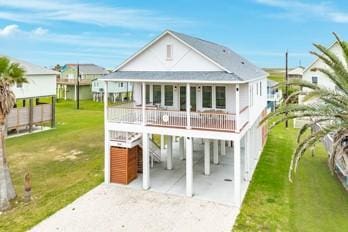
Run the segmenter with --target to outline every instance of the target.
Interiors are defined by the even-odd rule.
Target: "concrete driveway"
[[[79,198],[74,202],[43,221],[31,229],[31,231],[102,231],[133,231],[137,232],[144,231],[159,231],[163,232],[168,231],[203,231],[231,231],[238,209],[227,205],[201,200],[151,191],[146,191],[115,185],[106,185],[102,184]]]

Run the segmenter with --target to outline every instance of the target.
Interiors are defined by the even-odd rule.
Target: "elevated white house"
[[[141,185],[143,189],[181,194],[225,201],[239,208],[267,136],[264,127],[259,127],[259,122],[266,113],[267,101],[267,73],[257,67],[228,48],[211,42],[173,31],[167,30],[118,66],[113,72],[100,79],[105,81],[105,93],[108,93],[108,86],[116,82],[129,82],[133,84],[134,102],[118,106],[110,106],[105,96],[105,183],[126,183],[132,185]],[[134,162],[141,162],[141,173],[137,178]],[[156,137],[162,140],[161,153],[154,143]],[[154,160],[163,163],[165,167],[153,165]]]
[[[276,107],[281,103],[282,99],[282,92],[281,88],[278,87],[279,83],[275,81],[268,79],[267,82],[267,107],[268,113],[275,110]]]
[[[108,90],[108,94],[109,100],[113,102],[129,100],[128,98],[130,98],[130,94],[132,91],[132,84],[127,82],[111,82],[113,83],[109,83]],[[101,80],[97,79],[93,79],[95,80],[92,80],[92,88],[93,100],[96,101],[103,101],[104,96],[105,82]]]
[[[8,57],[12,63],[18,63],[25,71],[25,76],[28,82],[29,83],[15,84],[12,88],[18,103],[21,99],[21,106],[17,105],[8,115],[6,124],[8,131],[15,130],[16,132],[25,131],[31,132],[34,126],[46,124],[50,124],[51,128],[55,126],[55,110],[56,88],[56,78],[59,73],[55,71],[21,60],[12,57]],[[39,98],[50,98],[51,104],[41,102]]]

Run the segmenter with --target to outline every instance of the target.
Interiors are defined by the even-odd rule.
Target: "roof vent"
[[[226,53],[226,50],[225,49],[221,50],[225,53]]]
[[[244,61],[240,61],[242,62],[240,63],[244,65],[246,63]]]

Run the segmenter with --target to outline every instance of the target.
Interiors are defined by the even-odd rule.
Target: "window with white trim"
[[[318,77],[316,76],[312,76],[312,83],[317,85],[318,83]]]
[[[23,83],[20,83],[16,82],[16,88],[22,88],[23,87]]]

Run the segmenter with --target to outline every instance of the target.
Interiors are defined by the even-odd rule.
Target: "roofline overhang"
[[[176,83],[178,84],[183,83],[202,84],[242,84],[252,82],[263,79],[267,79],[267,75],[253,79],[244,81],[240,80],[238,80],[234,81],[234,80],[229,81],[223,80],[225,81],[211,80],[189,80],[185,81],[181,80],[154,80],[134,79],[131,78],[127,79],[104,78],[98,79],[99,80],[107,82],[136,82],[143,83],[141,82],[148,83]]]

